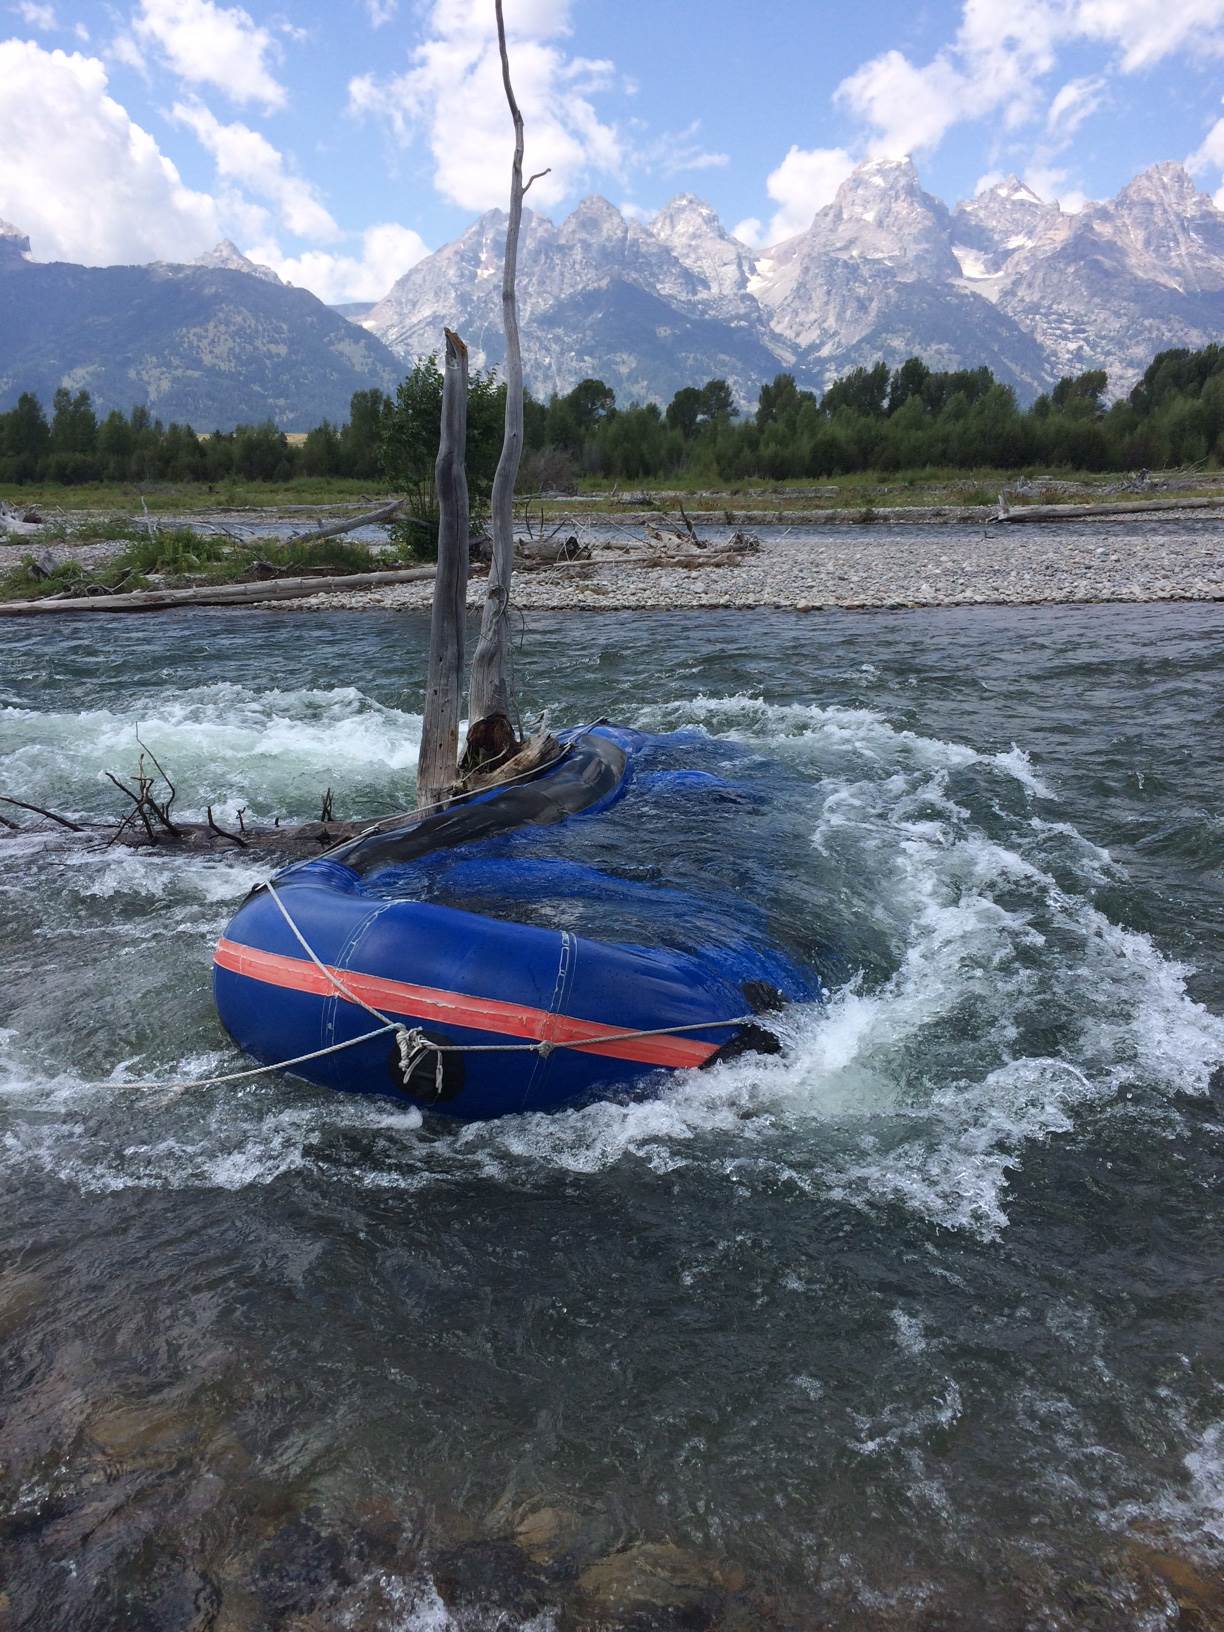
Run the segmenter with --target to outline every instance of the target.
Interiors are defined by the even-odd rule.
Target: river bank
[[[998,525],[987,514],[959,521],[931,508],[900,524],[894,517],[754,526],[760,548],[743,553],[726,547],[744,523],[699,517],[696,531],[705,548],[693,548],[682,524],[644,517],[572,521],[563,532],[547,526],[545,536],[573,536],[588,558],[551,564],[521,561],[515,574],[514,603],[524,611],[782,609],[799,611],[1224,600],[1224,513],[1197,510],[1028,522],[1022,527]],[[147,570],[123,585],[160,602],[233,603],[250,595],[252,604],[289,611],[423,609],[431,603],[432,580],[427,568],[382,571],[402,564],[382,527],[364,527],[352,536],[363,557],[348,564],[348,578],[314,578],[307,562],[264,574],[278,585],[266,601],[241,574]],[[132,547],[126,540],[59,540],[41,543],[36,552],[47,570],[61,575],[41,587],[60,591],[38,603],[38,611],[141,610],[137,596],[101,599],[108,564],[112,581]],[[282,560],[284,539],[301,528],[301,518],[277,514],[258,523],[232,517],[224,530],[234,546]],[[16,568],[31,551],[28,544],[0,549],[0,562]],[[469,585],[469,606],[480,605],[484,581],[477,570]],[[2,614],[24,611],[18,600],[0,601]],[[82,568],[82,577],[64,569],[69,561]]]
[[[729,562],[719,547],[731,529],[703,530],[719,565],[703,566],[699,552],[691,565],[649,566],[617,556],[516,571],[513,600],[519,609],[538,611],[720,609],[871,609],[1108,602],[1211,601],[1224,599],[1224,519],[1189,515],[1132,523],[1034,524],[1021,530],[943,525],[899,528],[876,525],[761,530],[761,551]],[[430,605],[432,584],[424,582],[324,594],[281,604],[280,611],[387,608],[420,609]],[[469,606],[478,606],[484,593],[483,579],[469,584]]]

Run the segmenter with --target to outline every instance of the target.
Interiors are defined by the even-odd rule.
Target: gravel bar
[[[1162,516],[1159,522],[1033,525],[1023,528],[903,529],[858,526],[762,537],[762,551],[727,565],[712,567],[644,567],[619,557],[515,572],[513,599],[522,610],[670,610],[691,608],[820,610],[1224,599],[1224,518]],[[432,585],[422,583],[315,596],[278,607],[285,612],[343,608],[427,608]],[[469,606],[479,606],[484,590],[483,578],[469,585]]]

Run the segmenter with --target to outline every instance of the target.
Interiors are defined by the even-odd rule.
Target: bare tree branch
[[[224,829],[215,821],[211,804],[207,808],[207,823],[209,830],[238,847],[245,849],[249,847],[246,839]]]
[[[86,830],[82,826],[52,811],[40,806],[17,799],[11,796],[0,795],[0,801],[42,816],[67,829],[78,833]]]

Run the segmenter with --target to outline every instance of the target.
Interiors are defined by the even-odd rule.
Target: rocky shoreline
[[[865,527],[823,528],[811,535],[797,529],[762,538],[761,552],[729,562],[719,551],[719,565],[650,566],[616,557],[520,569],[514,578],[514,605],[535,611],[731,609],[846,610],[994,605],[1224,600],[1224,519],[1162,517],[1159,524],[1034,525],[1023,528]],[[430,605],[432,585],[424,582],[331,593],[276,605],[283,612],[341,609],[423,609]],[[484,592],[482,578],[469,585],[468,605],[478,607]]]

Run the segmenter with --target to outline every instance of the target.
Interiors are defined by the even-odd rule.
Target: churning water
[[[786,882],[770,909],[830,985],[829,1002],[786,1014],[783,1053],[669,1081],[634,1101],[440,1131],[394,1101],[337,1097],[289,1080],[179,1094],[124,1086],[238,1066],[210,1010],[210,947],[264,863],[241,854],[168,859],[9,836],[0,881],[0,1158],[7,1221],[0,1298],[7,1611],[17,1629],[652,1627],[1171,1627],[1206,1604],[1224,1547],[1224,1289],[1219,1274],[1224,1026],[1224,612],[1208,606],[863,615],[533,616],[519,667],[523,702],[564,725],[602,714],[653,732],[695,729],[737,764],[776,765],[776,800],[679,833],[613,822],[599,865],[632,885],[698,886],[705,870],[757,911],[760,863]],[[0,673],[0,790],[95,820],[117,810],[105,772],[134,766],[137,730],[175,777],[182,813],[313,815],[329,784],[343,814],[378,814],[410,802],[426,621],[415,614],[221,614],[9,627]]]

